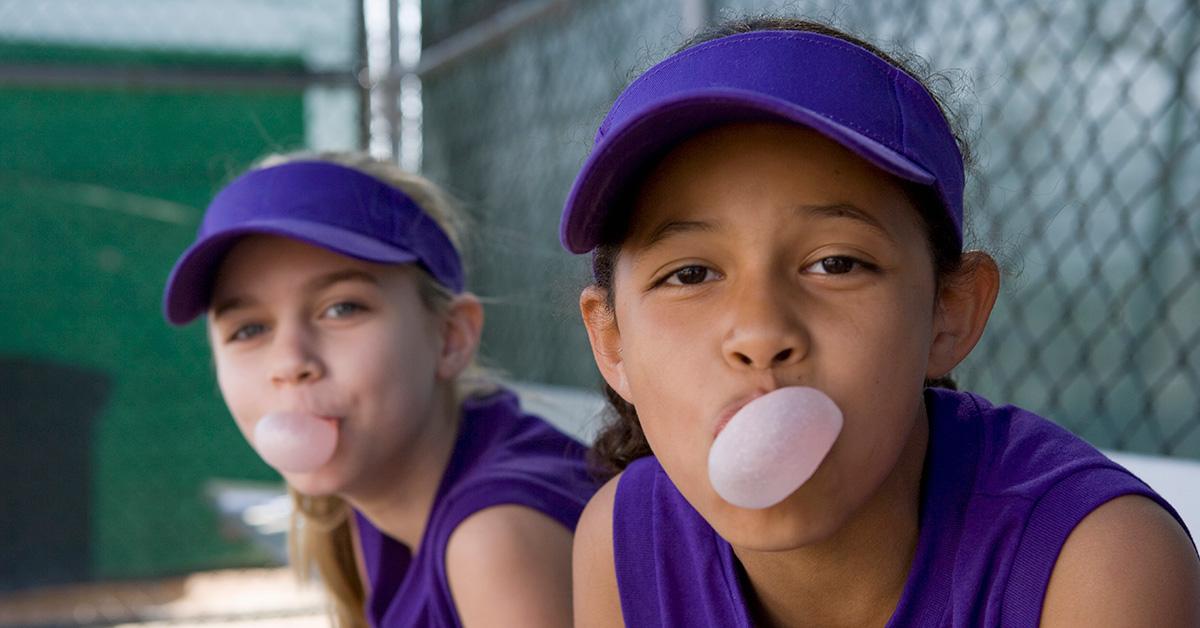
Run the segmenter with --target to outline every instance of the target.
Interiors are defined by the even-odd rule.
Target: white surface
[[[597,392],[581,388],[548,385],[523,382],[504,382],[505,386],[513,390],[519,395],[523,409],[542,418],[586,444],[590,444],[599,430],[607,404],[601,395]]]
[[[214,479],[206,483],[205,494],[227,531],[248,539],[273,558],[277,565],[287,565],[287,542],[286,535],[289,528],[292,509],[292,501],[283,483],[269,483],[238,480]]]
[[[357,54],[356,39],[358,12],[355,3],[342,0],[157,0],[150,2],[142,0],[0,0],[0,39],[51,44],[225,52],[299,55],[312,68],[339,68],[353,66]]]
[[[1122,452],[1106,451],[1104,453],[1140,478],[1169,502],[1178,512],[1185,522],[1195,539],[1200,532],[1200,462],[1179,458],[1171,458]]]

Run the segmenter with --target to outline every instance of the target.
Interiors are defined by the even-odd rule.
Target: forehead
[[[859,208],[885,225],[900,229],[919,224],[919,217],[903,182],[814,131],[794,124],[759,122],[726,125],[701,133],[676,146],[652,168],[632,200],[630,237],[644,236],[666,220],[737,218],[744,210],[759,203],[784,203],[793,207],[847,205]]]
[[[344,271],[359,271],[383,281],[400,271],[400,267],[371,263],[337,253],[324,248],[289,238],[271,235],[252,235],[239,240],[224,258],[214,279],[211,303],[230,295],[269,293],[273,291],[296,290],[314,278]]]

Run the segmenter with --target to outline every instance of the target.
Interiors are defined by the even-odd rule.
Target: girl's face
[[[284,473],[288,482],[303,493],[318,495],[371,491],[372,483],[395,477],[429,428],[439,394],[458,373],[447,365],[442,320],[430,312],[419,296],[416,271],[413,267],[372,264],[283,237],[257,236],[244,239],[228,254],[217,276],[208,322],[221,392],[243,435],[250,441],[260,417],[275,410],[295,410],[336,419],[340,433],[332,460],[312,473]]]
[[[930,360],[935,333],[935,280],[931,254],[919,215],[896,180],[835,143],[796,125],[757,123],[723,127],[695,137],[671,152],[654,170],[637,196],[630,232],[620,251],[614,274],[615,322],[596,315],[604,297],[594,290],[582,303],[598,362],[609,383],[637,409],[648,442],[669,476],[691,504],[731,543],[753,549],[781,549],[815,542],[832,534],[873,496],[903,456],[923,456],[923,379],[941,367]],[[763,510],[742,510],[718,498],[707,477],[707,457],[717,426],[753,398],[782,386],[811,386],[826,392],[844,412],[844,431],[813,479],[779,505]]]

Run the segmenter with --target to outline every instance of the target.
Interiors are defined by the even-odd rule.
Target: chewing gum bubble
[[[775,505],[794,492],[812,476],[830,450],[842,429],[843,417],[835,402],[821,391],[806,387],[789,387],[775,390],[748,403],[734,415],[716,437],[711,447],[708,464],[710,481],[718,495],[733,505],[750,509],[761,509]]]
[[[283,411],[268,414],[262,417],[254,429],[254,445],[259,454],[269,465],[282,472],[303,473],[314,471],[329,461],[336,447],[338,434],[335,421],[304,413]]]

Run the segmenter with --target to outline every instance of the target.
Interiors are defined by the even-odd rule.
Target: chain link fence
[[[979,169],[967,193],[976,240],[1006,264],[1006,287],[983,342],[956,375],[967,388],[1042,412],[1101,446],[1200,459],[1200,62],[1200,9],[1193,0],[986,0],[754,2],[750,0],[427,0],[422,4],[424,49],[419,72],[424,104],[367,102],[362,87],[365,41],[362,3],[349,0],[0,0],[0,340],[0,473],[8,479],[0,491],[0,590],[68,580],[140,577],[270,561],[259,551],[226,538],[202,492],[209,477],[278,481],[240,438],[217,396],[202,326],[172,331],[161,320],[157,305],[167,269],[192,237],[203,206],[220,185],[263,153],[296,148],[339,149],[367,146],[369,109],[422,114],[424,170],[463,200],[477,225],[467,253],[472,285],[487,298],[486,360],[521,380],[595,388],[598,382],[575,302],[588,277],[586,261],[565,254],[557,243],[557,219],[569,184],[591,146],[592,134],[620,88],[707,21],[764,11],[826,19],[884,45],[910,48],[956,80],[951,101],[973,134]]]
[[[478,222],[470,260],[474,287],[491,299],[484,349],[493,361],[528,380],[594,387],[598,382],[578,317],[576,297],[588,278],[586,262],[563,254],[556,240],[558,214],[573,176],[590,147],[591,135],[619,90],[637,73],[681,44],[698,9],[708,20],[765,13],[823,18],[884,45],[911,49],[953,80],[937,82],[971,132],[979,169],[967,190],[975,243],[995,253],[1006,268],[1005,287],[984,339],[956,375],[964,387],[1050,416],[1101,447],[1200,458],[1200,63],[1200,8],[1191,0],[966,0],[823,2],[600,0],[561,2],[425,2],[426,53],[439,53],[461,39],[478,45],[424,74],[424,169],[463,198]],[[519,9],[537,18],[482,41],[479,30]]]

